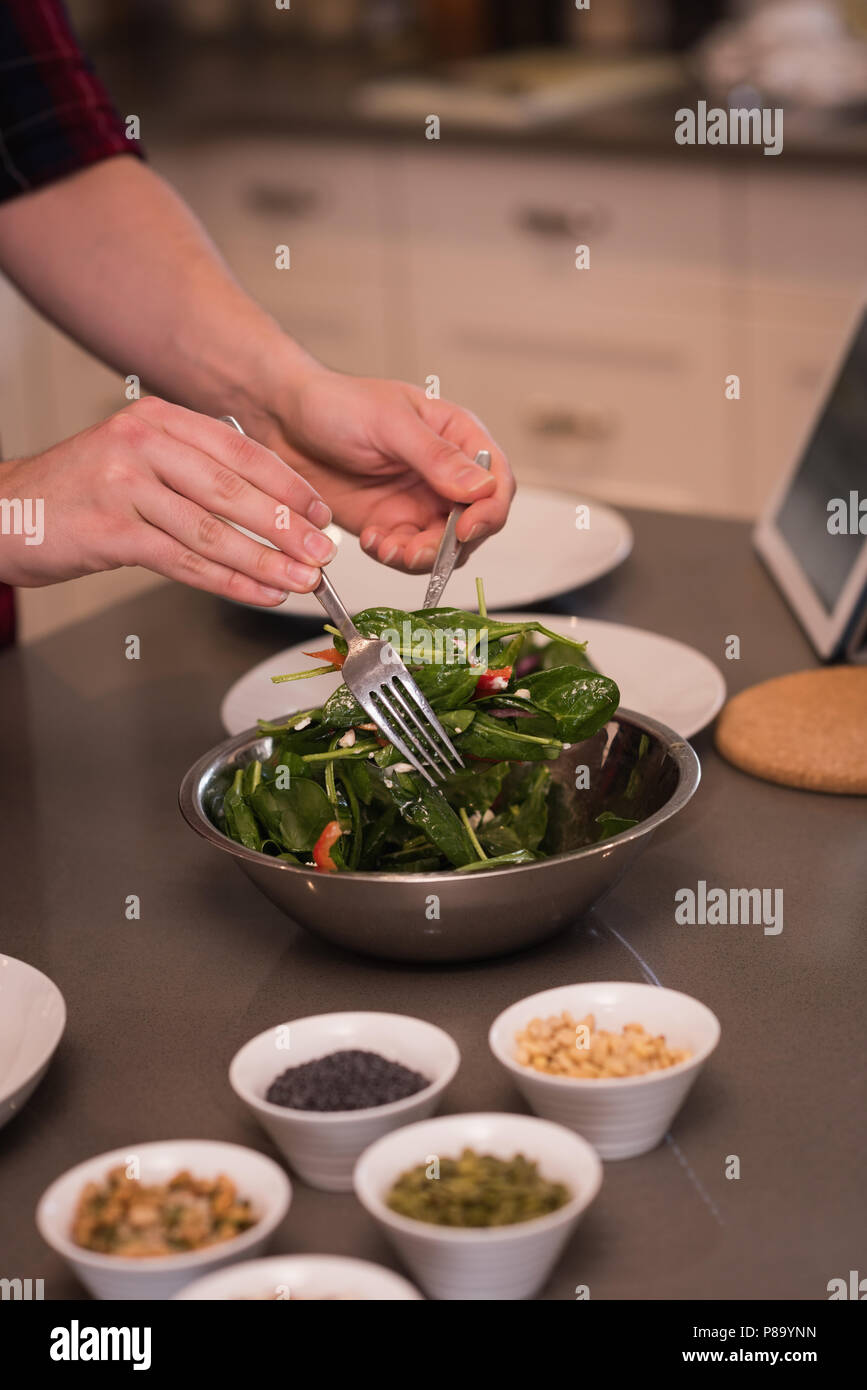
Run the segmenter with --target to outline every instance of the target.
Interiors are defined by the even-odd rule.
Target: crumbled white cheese
[[[506,688],[508,684],[508,678],[504,676],[494,676],[489,684],[489,690],[501,690]]]
[[[393,782],[387,779],[383,779],[385,780],[385,786],[389,789],[393,789]]]
[[[531,698],[530,691],[526,688],[521,688],[516,691],[515,694],[518,697],[529,699]]]
[[[405,762],[396,763],[391,765],[391,770],[395,773],[410,773],[414,770],[412,764]]]
[[[487,809],[482,818],[482,824],[487,824],[494,819],[494,813],[491,809]]]
[[[469,824],[474,831],[480,823],[482,818],[479,812],[475,810],[468,818]]]
[[[372,760],[375,756],[375,750],[368,753],[368,758]]]
[[[310,725],[312,721],[310,717],[307,717],[295,723],[293,727],[294,731],[299,731],[304,729]]]
[[[458,727],[455,727],[454,732],[454,733],[459,734],[463,732],[462,728]]]
[[[359,724],[358,728],[365,731],[371,731],[375,732],[377,728],[376,724],[372,723]]]
[[[562,746],[564,752],[570,749],[571,749],[571,743],[565,743]]]
[[[346,748],[352,747],[356,741],[356,734],[355,729],[351,728],[338,740],[338,746]]]

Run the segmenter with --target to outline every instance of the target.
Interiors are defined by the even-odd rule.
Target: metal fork
[[[458,520],[469,504],[456,504],[450,512],[441,542],[434,562],[423,605],[424,610],[436,607],[456,564],[464,549],[464,544],[456,540],[456,528]],[[477,453],[474,461],[476,465],[486,470],[491,469],[491,455],[489,451],[483,450]]]
[[[331,583],[322,570],[320,582],[312,592],[348,644],[348,653],[341,669],[342,679],[370,718],[407,761],[432,785],[465,764],[433,710],[394,648],[384,639],[366,638],[359,632]],[[233,416],[219,417],[241,434],[246,433]]]

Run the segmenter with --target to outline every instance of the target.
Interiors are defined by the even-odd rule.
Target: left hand
[[[504,455],[476,417],[448,401],[428,399],[421,389],[400,381],[346,376],[317,365],[303,377],[285,403],[269,410],[267,422],[253,428],[254,435],[303,475],[328,503],[338,524],[359,536],[362,547],[382,563],[407,572],[430,571],[451,506],[456,502],[470,503],[458,522],[457,539],[468,543],[462,559],[504,525],[516,486]],[[482,449],[490,450],[492,463],[489,474],[474,464],[475,454]]]

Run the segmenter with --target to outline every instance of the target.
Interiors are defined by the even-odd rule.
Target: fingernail
[[[460,471],[456,480],[461,487],[472,492],[478,491],[490,482],[490,475],[476,466],[468,466]]]
[[[362,534],[361,541],[362,548],[367,551],[372,550],[378,545],[382,537],[382,533],[375,531]]]
[[[467,543],[486,533],[486,527],[480,523],[476,523],[470,530],[464,542]]]
[[[304,548],[317,562],[324,563],[332,559],[336,553],[337,549],[331,539],[320,531],[312,530],[306,534],[304,541]]]
[[[310,506],[306,514],[309,521],[318,528],[322,529],[331,523],[332,517],[332,513],[329,507],[321,500],[317,498]]]
[[[410,563],[410,569],[417,570],[428,569],[431,565],[435,557],[436,551],[431,547],[425,547],[414,557]]]
[[[288,596],[287,592],[269,586],[259,585],[263,595],[276,601],[284,601]]]
[[[320,578],[320,570],[292,560],[287,566],[287,573],[292,583],[308,588],[318,583]]]
[[[381,562],[385,564],[389,563],[397,553],[399,547],[393,544],[381,558]]]

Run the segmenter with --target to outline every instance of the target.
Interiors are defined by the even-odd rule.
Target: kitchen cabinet
[[[538,336],[497,334],[491,329],[433,342],[429,367],[441,366],[443,395],[469,402],[507,452],[520,479],[600,496],[617,503],[688,511],[700,495],[707,510],[730,511],[737,505],[722,448],[724,406],[719,345],[693,322],[661,317],[589,314],[569,336],[540,331]]]
[[[403,200],[407,210],[407,282],[419,380],[437,371],[445,395],[472,403],[506,450],[519,478],[596,493],[612,501],[677,509],[732,510],[737,496],[724,452],[724,382],[719,306],[724,289],[722,182],[701,174],[690,181],[690,218],[684,219],[680,176],[662,168],[576,159],[518,160],[497,155],[484,165],[457,155],[434,161],[421,154],[403,157]],[[576,248],[589,247],[589,269],[576,268]]]
[[[748,168],[730,160],[703,164],[449,148],[445,142],[388,143],[252,136],[152,149],[153,160],[199,213],[238,278],[309,350],[336,368],[424,382],[437,375],[442,395],[465,403],[485,420],[523,478],[636,504],[741,516],[754,516],[794,450],[817,402],[827,365],[838,354],[865,282],[864,189],[849,176]],[[123,383],[14,300],[0,340],[7,438],[15,451],[40,448],[123,405]],[[590,247],[590,269],[575,269],[575,247]],[[739,376],[740,400],[726,400],[726,377]],[[275,266],[276,247],[289,246],[289,269]]]
[[[477,315],[485,322],[509,322],[521,328],[540,323],[564,328],[579,321],[590,306],[614,311],[637,305],[663,312],[687,309],[695,314],[716,309],[723,275],[723,181],[716,175],[672,173],[669,164],[621,163],[569,157],[532,158],[498,154],[483,157],[424,153],[401,156],[401,197],[408,229],[412,291],[435,305],[440,298],[459,301],[466,315]],[[577,245],[589,247],[589,269],[575,268]]]
[[[312,353],[334,367],[376,376],[387,371],[385,338],[388,301],[389,212],[387,156],[376,151],[327,143],[244,139],[174,154],[166,172],[201,217],[240,282]],[[277,247],[289,248],[280,258],[285,264],[278,268]]]

